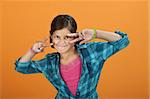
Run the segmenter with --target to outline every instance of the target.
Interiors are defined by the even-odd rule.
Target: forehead
[[[66,28],[62,28],[64,29],[56,30],[54,33],[54,35],[64,36],[68,34],[68,33],[72,33]]]

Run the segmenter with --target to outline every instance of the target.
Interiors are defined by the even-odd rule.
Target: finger
[[[39,43],[37,47],[38,47],[39,51],[42,46],[42,43]]]
[[[40,47],[40,50],[43,50],[44,48],[45,47]]]
[[[67,36],[72,37],[78,37],[80,35],[77,33],[70,33],[68,34],[67,35]]]
[[[44,50],[44,47],[40,47],[39,50],[41,52],[45,51]]]
[[[49,37],[45,37],[42,41],[45,43],[47,40],[48,42]]]
[[[49,46],[49,42],[47,42],[49,39],[49,37],[46,37],[40,41],[37,41],[42,43],[42,46],[47,47]]]
[[[36,41],[36,43],[40,43],[40,44],[44,42],[42,41]]]
[[[79,43],[81,44],[89,42],[86,40],[84,40]]]
[[[70,43],[74,43],[78,41],[82,40],[82,38],[77,38],[71,41],[68,42]]]
[[[45,47],[49,47],[49,45],[45,45],[41,47],[47,48]]]
[[[79,34],[79,37],[84,38],[84,33],[82,32],[77,33]]]
[[[38,50],[40,50],[46,47],[49,47],[43,43],[39,43],[38,46]]]
[[[46,45],[41,41],[39,42],[38,43],[38,47],[41,47]]]
[[[45,44],[41,41],[37,41],[37,47],[39,48],[43,47],[47,47],[49,46]]]

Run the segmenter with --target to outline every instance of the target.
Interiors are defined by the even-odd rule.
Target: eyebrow
[[[61,36],[57,34],[56,34],[56,36]]]

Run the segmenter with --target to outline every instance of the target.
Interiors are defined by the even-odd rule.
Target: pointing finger
[[[78,41],[82,40],[82,38],[77,38],[71,41],[70,42],[70,43],[74,43]]]
[[[42,41],[45,43],[49,38],[50,37],[45,37]]]
[[[80,35],[77,33],[70,33],[68,34],[67,35],[67,36],[72,37],[78,37]]]
[[[84,40],[80,42],[80,44],[87,43],[87,42],[88,41]]]

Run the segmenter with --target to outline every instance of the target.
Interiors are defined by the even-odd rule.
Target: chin
[[[68,50],[58,50],[59,53],[63,54],[68,52]]]

